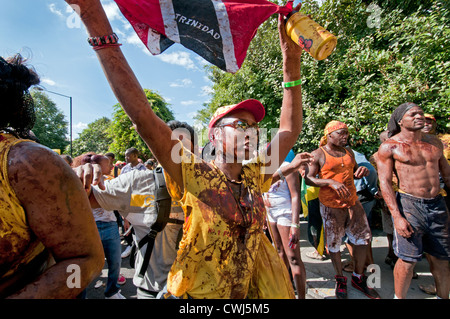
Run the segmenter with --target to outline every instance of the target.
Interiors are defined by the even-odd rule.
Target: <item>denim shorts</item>
[[[401,259],[406,261],[415,262],[420,261],[424,252],[425,252],[439,259],[450,260],[450,235],[449,237],[450,222],[449,213],[446,206],[444,198],[440,195],[432,199],[428,199],[418,198],[408,194],[401,193],[397,193],[397,204],[402,215],[411,225],[413,229],[413,233],[410,238],[405,238],[398,234],[395,229],[394,236],[393,246],[395,254]]]

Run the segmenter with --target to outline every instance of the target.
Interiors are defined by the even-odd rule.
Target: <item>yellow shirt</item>
[[[438,136],[441,141],[442,142],[444,147],[443,152],[445,157],[450,164],[450,134],[446,133],[448,134],[439,134]]]
[[[181,202],[186,218],[183,228],[183,235],[176,259],[168,276],[168,291],[173,295],[180,297],[187,294],[193,298],[246,298],[259,249],[264,234],[262,230],[265,217],[265,208],[261,194],[270,189],[271,180],[263,181],[264,176],[261,172],[262,164],[258,159],[243,166],[241,194],[239,201],[242,207],[241,211],[228,185],[228,181],[221,171],[212,164],[207,163],[183,148],[182,157],[183,188],[182,192],[167,173],[166,182],[169,192],[173,199]],[[278,263],[276,250],[270,245],[272,255]]]
[[[23,141],[30,141],[15,138],[12,134],[0,133],[0,230],[0,279],[5,278],[15,273],[18,269],[32,260],[45,249],[42,243],[36,239],[28,225],[25,212],[9,182],[7,170],[8,166],[8,154],[11,147]]]

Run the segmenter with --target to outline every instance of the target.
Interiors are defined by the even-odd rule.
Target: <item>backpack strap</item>
[[[163,174],[162,167],[158,167],[153,170],[155,185],[155,206],[158,213],[157,215],[157,219],[150,229],[149,233],[139,242],[138,247],[139,249],[147,244],[147,248],[144,257],[143,263],[139,272],[139,277],[143,277],[148,267],[156,236],[160,232],[161,232],[169,221],[173,221],[169,217],[171,209],[172,200],[167,190],[165,179]]]

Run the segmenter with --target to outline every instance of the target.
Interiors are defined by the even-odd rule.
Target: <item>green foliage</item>
[[[425,112],[434,114],[438,122],[438,131],[442,132],[450,129],[449,117],[450,113],[450,15],[448,2],[441,0],[420,1],[416,0],[392,1],[383,0],[373,1],[378,7],[378,11],[370,10],[372,1],[354,0],[326,0],[320,8],[314,0],[304,0],[302,12],[312,15],[313,19],[338,37],[338,46],[329,58],[323,61],[316,61],[305,52],[302,56],[302,83],[304,118],[303,130],[294,149],[298,151],[311,151],[316,149],[326,123],[332,120],[339,120],[348,124],[352,138],[352,147],[368,156],[377,150],[379,143],[378,135],[385,130],[392,111],[399,105],[407,101],[415,102],[423,108]],[[209,78],[214,82],[212,99],[208,106],[199,113],[198,119],[206,124],[217,107],[250,98],[259,99],[266,108],[266,117],[261,126],[268,128],[278,127],[282,94],[280,86],[282,79],[282,67],[281,54],[278,47],[278,35],[276,18],[271,18],[260,27],[248,50],[247,57],[241,69],[234,75],[225,73],[214,67],[208,67]],[[379,18],[379,24],[371,27],[369,23],[374,16]]]
[[[139,150],[141,159],[147,159],[153,156],[152,155],[148,147],[138,134],[129,118],[123,110],[119,103],[114,106],[113,117],[109,132],[109,136],[112,141],[109,146],[109,151],[114,153],[116,155],[116,159],[123,161],[126,149],[133,147],[137,148]],[[169,105],[160,95],[148,89],[144,89],[146,96],[150,103],[152,108],[156,115],[166,122],[174,119],[173,112],[170,110]]]
[[[207,125],[215,110],[221,106],[235,104],[245,99],[254,98],[260,100],[266,108],[266,114],[271,116],[266,116],[260,126],[269,128],[274,127],[278,127],[280,108],[282,100],[282,90],[279,84],[282,80],[282,74],[280,71],[280,66],[282,62],[282,58],[278,40],[277,21],[275,16],[269,19],[259,28],[256,36],[251,42],[246,59],[243,64],[242,68],[235,74],[226,73],[213,66],[206,67],[209,79],[214,83],[213,88],[213,97],[209,105],[198,113],[196,119]]]
[[[69,143],[66,138],[68,123],[64,118],[64,114],[59,110],[54,102],[44,93],[32,89],[31,94],[34,100],[35,106],[36,121],[32,130],[41,143],[51,149],[59,149],[62,151]]]
[[[87,152],[94,152],[98,154],[103,154],[107,152],[112,141],[109,135],[109,128],[111,124],[111,120],[105,117],[102,117],[89,124],[87,128],[80,133],[78,138],[73,141],[72,146],[72,150],[73,158]],[[65,154],[70,154],[70,145],[65,149]]]

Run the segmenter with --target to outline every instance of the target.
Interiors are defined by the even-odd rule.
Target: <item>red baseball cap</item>
[[[264,118],[265,114],[265,109],[261,102],[255,99],[249,99],[241,102],[237,104],[219,107],[215,112],[209,123],[208,127],[210,132],[212,127],[222,118],[234,111],[239,110],[245,110],[253,114],[256,122],[260,122]]]

